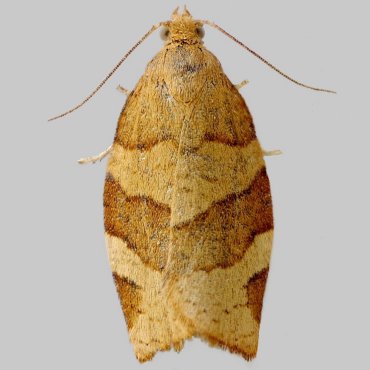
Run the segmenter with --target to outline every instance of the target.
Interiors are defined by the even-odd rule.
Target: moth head
[[[193,44],[202,43],[202,39],[204,36],[203,22],[193,19],[190,13],[185,6],[183,12],[180,14],[177,7],[173,13],[171,20],[163,23],[160,35],[162,39],[168,43],[172,43]]]

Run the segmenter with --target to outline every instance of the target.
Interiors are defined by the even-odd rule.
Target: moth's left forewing
[[[187,113],[182,129],[177,161],[171,210],[171,240],[166,270],[168,297],[175,312],[172,316],[188,328],[192,335],[200,336],[214,345],[225,347],[248,358],[254,357],[257,349],[260,318],[272,244],[273,224],[272,207],[269,183],[261,148],[255,134],[252,118],[242,97],[224,74],[218,63],[213,62],[208,65],[207,79]],[[210,55],[209,60],[213,61],[215,57]]]

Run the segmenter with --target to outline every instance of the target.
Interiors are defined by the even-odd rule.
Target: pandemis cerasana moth
[[[109,155],[104,192],[104,212],[106,243],[113,276],[134,350],[139,361],[148,361],[159,351],[174,349],[180,352],[187,338],[200,337],[211,345],[225,348],[249,360],[256,356],[263,298],[268,274],[273,235],[273,214],[269,182],[263,156],[276,154],[280,151],[265,152],[261,147],[256,136],[251,114],[238,90],[245,82],[235,86],[223,72],[220,62],[203,44],[203,25],[214,27],[235,41],[276,71],[296,84],[315,90],[329,92],[333,91],[307,86],[289,77],[213,22],[193,19],[186,7],[182,13],[175,10],[170,21],[162,22],[152,27],[129,51],[102,82],[81,104],[51,120],[67,115],[86,103],[105,83],[137,46],[159,27],[165,44],[149,63],[144,74],[131,92],[121,88],[128,96],[119,118],[113,145],[97,156],[81,159],[81,163],[94,162]]]

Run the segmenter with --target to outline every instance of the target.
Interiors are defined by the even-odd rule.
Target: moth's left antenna
[[[148,37],[157,29],[162,25],[162,22],[156,25],[152,26],[152,28],[133,46],[122,58],[112,70],[104,79],[95,89],[91,94],[86,97],[83,101],[71,109],[61,114],[51,118],[47,121],[52,121],[65,116],[73,112],[82,106],[92,98],[101,88],[107,81],[116,71],[132,52]]]
[[[332,90],[314,87],[300,82],[294,79],[273,65],[268,61],[258,54],[253,50],[222,28],[213,22],[206,20],[202,20],[203,23],[208,25],[218,30],[225,35],[241,46],[268,66],[279,74],[283,76],[283,77],[300,86],[309,89],[323,92],[336,94],[336,92]]]

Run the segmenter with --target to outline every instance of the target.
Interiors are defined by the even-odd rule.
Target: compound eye
[[[205,34],[204,28],[201,26],[199,27],[197,27],[196,30],[197,33],[200,38],[203,39],[203,38]]]
[[[160,38],[165,41],[168,39],[170,32],[168,27],[165,26],[161,28],[160,33]]]

